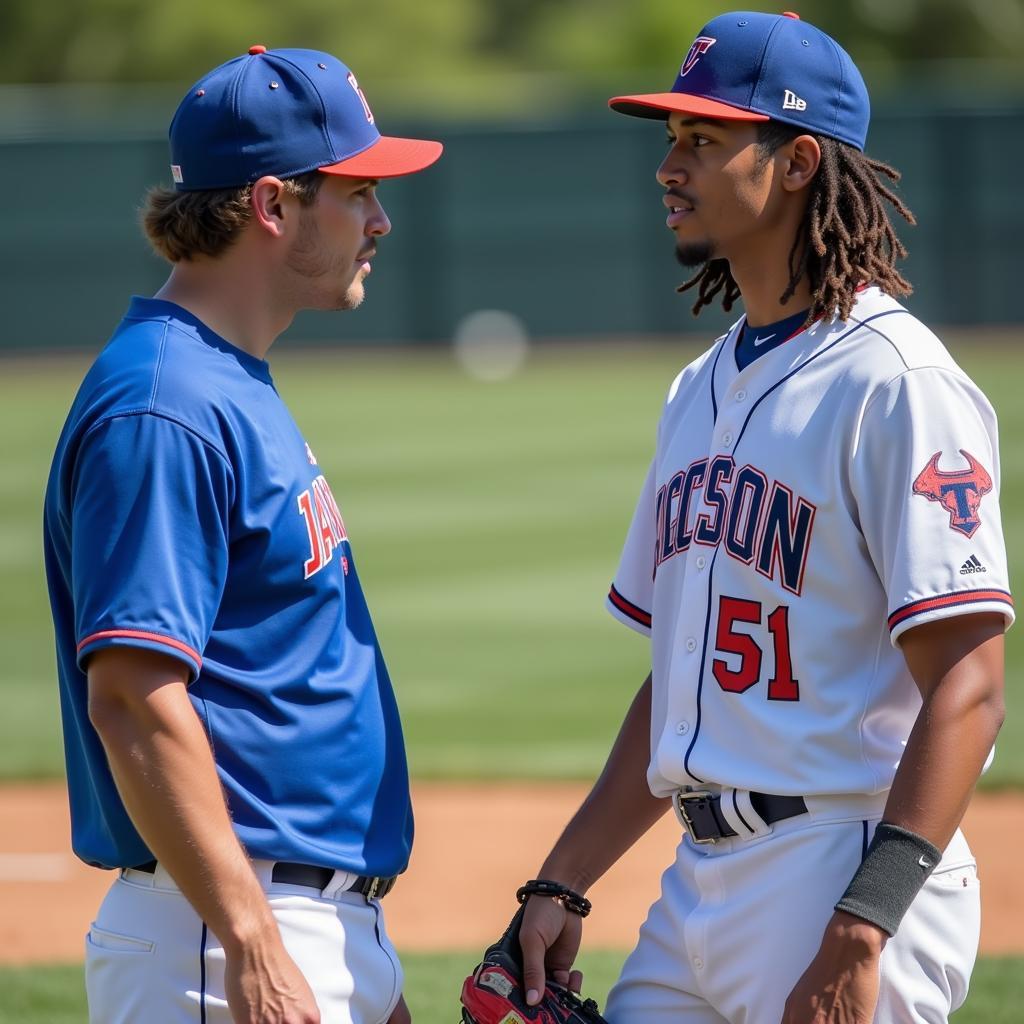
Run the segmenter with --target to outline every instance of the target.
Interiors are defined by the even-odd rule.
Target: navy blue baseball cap
[[[775,119],[843,142],[863,151],[870,119],[870,104],[864,80],[848,54],[836,41],[792,12],[776,15],[753,12],[732,12],[713,19],[701,30],[686,55],[670,92],[615,97],[608,102],[613,110],[632,116],[663,120],[674,112],[715,119],[757,122]]]
[[[374,116],[354,75],[341,61],[326,53],[303,49],[268,50],[263,46],[252,46],[246,54],[226,62],[197,81],[179,105],[170,126],[172,176],[178,191],[195,191],[244,186],[267,174],[286,179],[311,171],[370,179],[395,177],[421,171],[439,159],[443,148],[440,142],[382,136],[375,125]]]

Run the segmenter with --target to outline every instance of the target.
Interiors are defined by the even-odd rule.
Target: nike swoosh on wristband
[[[754,337],[753,344],[755,347],[765,343],[771,340],[776,336],[773,334],[763,338],[759,337]]]
[[[930,869],[933,865],[925,860],[924,856],[920,856],[918,861],[919,865],[926,869]]]

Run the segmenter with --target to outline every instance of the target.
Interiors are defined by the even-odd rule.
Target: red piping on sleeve
[[[999,602],[1013,607],[1014,603],[1009,593],[999,590],[979,590],[955,592],[921,600],[902,607],[889,616],[888,623],[890,631],[907,619],[928,611],[954,606],[986,602]]]
[[[176,639],[145,631],[131,630],[107,630],[95,633],[83,639],[77,646],[77,652],[81,652],[86,646],[98,640],[112,638],[141,639],[155,642],[172,648],[186,655],[195,662],[198,668],[202,668],[202,659],[200,654],[186,644]]]
[[[609,599],[616,608],[635,621],[647,628],[651,628],[652,622],[652,615],[630,602],[619,593],[612,584],[609,594]]]

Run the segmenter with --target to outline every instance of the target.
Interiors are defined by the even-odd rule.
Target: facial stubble
[[[684,268],[692,268],[701,266],[709,262],[714,257],[714,249],[712,243],[704,241],[691,243],[677,243],[675,250],[676,259]]]
[[[315,219],[303,210],[301,230],[287,257],[287,268],[310,283],[325,282],[342,274],[346,260],[331,257],[321,246],[319,227]],[[360,265],[342,295],[330,295],[325,299],[320,295],[308,308],[323,309],[335,311],[353,310],[362,304],[365,294],[363,282],[366,275]]]

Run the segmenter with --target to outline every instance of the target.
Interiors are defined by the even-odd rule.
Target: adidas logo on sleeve
[[[960,570],[960,575],[965,575],[988,572],[974,554],[968,560],[964,562]]]

